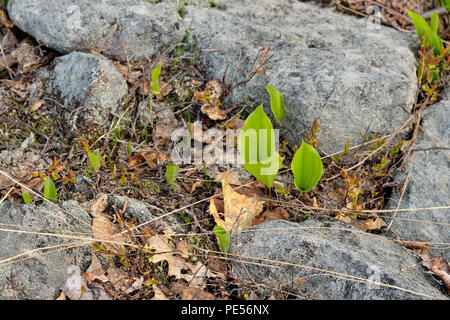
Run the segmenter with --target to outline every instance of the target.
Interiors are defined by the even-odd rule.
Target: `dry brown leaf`
[[[219,99],[222,94],[222,88],[221,84],[219,80],[215,79],[207,83],[206,88],[209,92],[209,97],[216,101]]]
[[[420,255],[424,261],[423,264],[426,267],[435,275],[441,279],[446,289],[448,294],[450,294],[450,267],[448,261],[443,259],[440,257],[435,258],[431,259],[428,255]]]
[[[208,104],[204,104],[201,108],[201,111],[205,114],[212,120],[225,120],[227,117],[227,113],[222,109],[220,107]]]
[[[30,113],[31,112],[37,111],[40,108],[45,104],[45,101],[43,100],[41,100],[37,102],[32,105],[30,109]]]
[[[416,242],[403,242],[404,246],[409,249],[414,251],[420,255],[425,255],[430,256],[428,247],[426,244],[422,245]]]
[[[335,219],[340,221],[346,223],[350,224],[365,232],[375,230],[379,230],[387,226],[385,222],[380,218],[376,216],[368,218],[369,219],[363,220],[359,220],[348,215],[344,214],[339,214]]]
[[[128,274],[122,270],[113,266],[110,266],[107,271],[107,277],[108,281],[112,284],[115,289],[115,290],[119,290],[125,292],[129,286],[129,285],[132,280]]]
[[[137,165],[143,164],[141,163],[146,163],[148,167],[153,168],[155,168],[157,165],[156,161],[157,157],[157,153],[154,151],[145,151],[137,153],[130,159],[128,166],[131,170],[139,166]]]
[[[189,87],[197,87],[201,85],[203,83],[199,81],[198,81],[194,79],[193,80],[186,82],[185,85]]]
[[[168,234],[170,237],[170,233],[165,232],[165,235],[156,235],[148,239],[147,244],[150,249],[155,250],[151,262],[156,263],[163,261],[167,261],[168,265],[168,276],[174,276],[178,279],[183,279],[189,282],[191,286],[196,288],[204,286],[204,279],[208,277],[219,277],[224,279],[224,275],[219,273],[215,273],[201,263],[202,262],[193,263],[183,258],[188,256],[186,252],[183,248],[179,249],[174,249],[169,243]],[[191,273],[184,272],[182,271],[191,271]]]
[[[88,283],[90,283],[96,280],[99,280],[103,282],[107,282],[108,280],[103,269],[99,260],[96,255],[93,252],[90,265],[86,272],[82,272],[82,276],[86,279]]]
[[[218,225],[229,231],[233,228],[238,230],[252,226],[254,220],[257,215],[262,212],[264,201],[260,201],[258,197],[249,197],[245,195],[239,194],[233,190],[231,186],[228,183],[228,172],[222,180],[222,185],[224,201],[224,220],[220,218],[214,201],[211,200],[210,205],[210,211],[213,216],[216,223]]]
[[[194,183],[192,187],[190,192],[191,194],[198,188],[204,188],[201,181],[198,181]]]
[[[239,178],[234,172],[230,171],[226,172],[217,172],[217,173],[214,178],[216,181],[221,182],[224,178],[226,174],[228,174],[227,181],[230,184],[239,186],[243,184],[242,183]]]
[[[262,214],[256,217],[253,224],[256,225],[261,224],[261,223],[273,220],[277,220],[284,219],[282,220],[287,220],[291,219],[289,214],[285,209],[281,207],[278,207],[271,211],[266,211]]]
[[[178,282],[173,282],[170,288],[170,289],[174,294],[179,293],[181,294],[181,300],[215,300],[215,296],[210,293],[197,288],[194,288]]]
[[[106,215],[102,214],[108,205],[107,200],[108,196],[105,194],[101,194],[98,198],[94,200],[84,207],[93,218],[92,223],[93,238],[101,240],[116,241],[122,243],[131,241],[127,238],[126,238],[119,234],[120,232],[119,226],[110,221]],[[105,242],[104,244],[107,249],[112,251],[116,251],[117,247],[109,242]]]
[[[22,73],[26,73],[32,71],[40,66],[40,60],[38,54],[37,48],[33,44],[31,40],[27,38],[21,41],[18,47],[11,52],[11,56],[12,56],[18,61]]]
[[[155,95],[158,100],[162,101],[164,97],[168,95],[173,89],[173,86],[169,83],[167,83],[161,80],[159,80],[160,89],[161,93]],[[152,80],[150,83],[150,87],[152,84]]]
[[[62,290],[61,294],[54,300],[67,300],[66,296]]]
[[[384,227],[387,227],[387,225],[381,218],[377,217],[375,217],[375,220],[369,219],[363,221],[363,225],[364,231],[373,230],[380,230]]]
[[[154,292],[154,297],[150,299],[152,300],[168,300],[168,299],[164,293],[154,284],[152,284],[152,288]]]

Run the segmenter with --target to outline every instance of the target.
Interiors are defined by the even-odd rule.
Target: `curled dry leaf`
[[[212,120],[225,120],[227,117],[227,113],[222,109],[217,106],[212,105],[208,104],[205,104],[201,107],[201,111],[205,114]]]
[[[222,180],[222,185],[224,201],[224,220],[220,218],[214,201],[211,199],[210,206],[210,211],[213,216],[216,223],[218,225],[229,231],[233,228],[239,230],[252,226],[256,216],[262,212],[264,201],[259,200],[257,196],[253,197],[249,197],[243,194],[239,194],[232,189],[228,182],[228,172]]]
[[[220,82],[217,80],[211,80],[206,86],[205,90],[202,92],[195,92],[194,94],[196,98],[205,102],[201,108],[201,111],[207,115],[211,120],[225,120],[227,117],[227,113],[219,107],[221,105],[220,98],[222,94],[222,88]]]
[[[423,265],[427,268],[435,275],[441,279],[446,289],[448,294],[450,294],[450,267],[448,261],[443,259],[440,257],[435,258],[431,258],[427,255],[420,255],[423,260],[424,260]]]

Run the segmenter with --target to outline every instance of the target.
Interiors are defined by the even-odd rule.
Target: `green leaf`
[[[172,184],[175,180],[176,181],[179,170],[179,169],[178,165],[171,163],[169,163],[166,168],[166,181],[168,184]]]
[[[431,21],[430,26],[432,31],[436,33],[438,32],[440,20],[439,22],[439,15],[437,13],[433,13],[431,16]]]
[[[44,188],[44,199],[49,200],[56,202],[57,202],[57,193],[55,185],[53,181],[50,177],[46,177]]]
[[[152,72],[152,84],[150,89],[154,95],[159,94],[160,94],[159,80],[159,76],[161,71],[161,64],[159,64]]]
[[[216,225],[213,230],[213,231],[217,238],[219,246],[219,248],[221,251],[221,252],[225,253],[225,255],[226,257],[229,249],[230,237],[230,235],[223,227]]]
[[[90,150],[88,153],[89,160],[91,165],[95,172],[96,172],[99,170],[101,161],[100,154],[99,156],[98,152],[92,153]]]
[[[285,106],[283,96],[276,90],[272,84],[268,85],[266,89],[270,96],[270,99],[271,109],[273,113],[275,118],[282,127],[280,120],[285,118],[286,114],[285,110]]]
[[[239,152],[244,163],[242,165],[247,171],[260,181],[270,188],[278,171],[282,165],[282,160],[279,154],[275,150],[275,136],[271,121],[265,113],[261,104],[257,109],[252,112],[245,121],[243,128],[238,137],[238,144]]]
[[[127,144],[126,148],[128,156],[129,155],[131,155],[131,143],[130,140]]]
[[[425,48],[431,46],[434,48],[433,53],[435,56],[440,54],[443,43],[438,34],[439,24],[439,17],[437,13],[433,14],[431,17],[431,28],[428,24],[425,19],[418,14],[411,11],[407,10],[408,13],[411,18],[416,29],[419,37],[422,42],[425,35],[426,37],[425,43],[423,44]]]
[[[24,202],[24,203],[28,204],[26,203],[32,203],[32,200],[28,193],[27,193],[24,191],[22,191],[22,194]]]
[[[322,176],[323,172],[323,164],[319,154],[312,146],[303,141],[302,140],[302,144],[295,154],[291,164],[292,171],[294,175],[294,183],[296,187],[300,192],[304,192],[309,190],[313,188],[320,180]]]
[[[449,12],[450,12],[450,0],[441,0],[441,3],[444,8],[445,6],[446,11]]]
[[[424,35],[425,35],[431,31],[431,30],[428,24],[425,19],[418,14],[414,12],[407,9],[406,9],[415,27],[420,39],[422,39]]]

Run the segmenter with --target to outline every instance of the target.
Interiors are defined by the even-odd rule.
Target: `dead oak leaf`
[[[185,247],[179,245],[175,249],[169,242],[169,237],[167,235],[157,235],[150,237],[147,241],[147,248],[153,250],[151,262],[156,263],[163,261],[167,261],[168,265],[168,276],[173,276],[177,279],[183,279],[189,282],[191,286],[198,288],[204,286],[204,279],[210,277],[216,278],[217,277],[224,279],[224,275],[219,273],[215,273],[200,262],[192,263],[183,257],[188,257]]]
[[[220,218],[217,209],[213,200],[210,201],[210,211],[214,218],[216,224],[222,227],[228,231],[232,229],[240,230],[252,226],[256,216],[262,212],[264,201],[259,200],[258,196],[250,197],[238,193],[232,189],[228,182],[228,172],[222,180],[222,185],[224,201],[224,220]]]

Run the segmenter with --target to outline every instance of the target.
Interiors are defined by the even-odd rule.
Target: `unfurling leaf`
[[[278,171],[282,165],[282,160],[279,154],[275,149],[275,136],[271,121],[264,112],[261,104],[257,109],[250,114],[245,121],[243,128],[238,137],[238,146],[240,155],[244,163],[242,165],[247,171],[260,181],[270,188]]]
[[[169,163],[166,168],[166,181],[170,186],[177,178],[179,168],[176,164],[172,163]]]
[[[302,144],[295,154],[291,164],[292,171],[294,175],[294,183],[296,187],[300,192],[304,192],[309,190],[313,188],[319,181],[323,173],[323,164],[319,154],[312,146],[303,141]]]
[[[152,72],[152,83],[150,88],[153,94],[160,94],[161,92],[159,84],[159,77],[161,70],[161,64],[159,64]]]
[[[56,202],[57,202],[57,193],[56,188],[54,183],[50,177],[46,177],[45,181],[44,190],[44,199],[49,200]]]
[[[228,252],[230,240],[230,235],[223,227],[216,225],[213,230],[217,238],[219,246],[219,249],[226,255]]]
[[[266,89],[270,95],[270,99],[271,109],[273,113],[275,118],[282,127],[280,120],[285,118],[286,114],[285,110],[285,106],[283,97],[275,88],[271,83]]]

